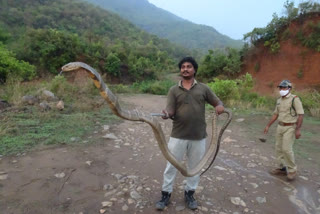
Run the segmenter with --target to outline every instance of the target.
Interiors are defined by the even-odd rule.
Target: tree
[[[35,67],[26,62],[17,60],[12,52],[11,52],[5,48],[3,44],[2,45],[0,41],[0,83],[4,83],[9,75],[13,75],[24,80],[31,80],[35,75]]]
[[[119,59],[117,55],[111,52],[107,57],[106,60],[105,65],[104,67],[107,72],[108,73],[116,77],[118,77],[120,74],[119,69],[121,64],[121,60]]]

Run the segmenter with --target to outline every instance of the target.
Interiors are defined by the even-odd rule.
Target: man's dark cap
[[[287,87],[291,88],[292,86],[291,82],[288,80],[282,80],[278,86],[276,87]]]

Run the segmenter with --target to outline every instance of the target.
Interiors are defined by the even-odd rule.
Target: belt
[[[289,123],[279,122],[279,125],[284,126],[291,126],[297,124],[295,123]]]

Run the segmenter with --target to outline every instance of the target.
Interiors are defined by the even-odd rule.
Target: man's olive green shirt
[[[296,123],[299,114],[304,114],[302,103],[299,97],[290,93],[285,97],[283,98],[281,97],[277,100],[276,107],[273,113],[278,115],[278,119],[280,122],[289,123]],[[292,108],[292,103],[293,105],[293,106],[295,109],[295,110]],[[294,99],[293,103],[292,102],[293,98]]]
[[[216,106],[223,103],[220,100],[212,91],[208,86],[202,83],[198,83],[195,79],[190,91],[182,87],[182,80],[178,84],[170,88],[168,95],[167,102],[167,106],[166,111],[174,113],[173,118],[173,126],[172,130],[171,137],[182,139],[191,140],[201,140],[207,136],[206,130],[205,113],[205,103],[207,102],[212,105]]]

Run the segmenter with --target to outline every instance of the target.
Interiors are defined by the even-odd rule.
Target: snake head
[[[82,66],[80,65],[84,63],[78,62],[71,62],[67,64],[63,66],[62,66],[61,70],[63,71],[61,72],[72,71],[73,71],[81,68]]]

